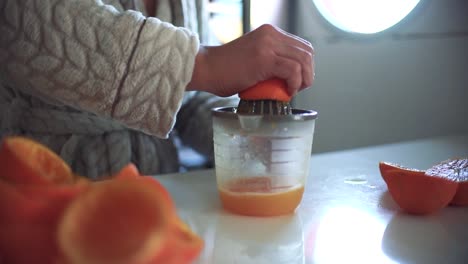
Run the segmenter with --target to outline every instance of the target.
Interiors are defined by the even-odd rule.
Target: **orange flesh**
[[[450,204],[454,205],[463,206],[468,206],[468,158],[456,158],[444,161],[432,167],[426,171],[426,175],[432,176],[436,176],[444,178],[458,183],[458,187],[455,195],[450,203]]]
[[[56,154],[45,146],[28,138],[12,136],[4,139],[0,151],[0,167],[2,167],[3,173],[1,177],[10,182],[26,184],[58,184],[71,183],[74,181],[74,177],[69,166]]]
[[[59,242],[66,257],[78,263],[133,263],[130,259],[151,258],[152,256],[146,254],[157,254],[162,242],[165,238],[165,232],[167,228],[169,219],[172,215],[170,208],[164,202],[164,197],[143,182],[125,179],[117,181],[110,181],[95,187],[77,199],[66,211],[59,230]]]
[[[253,216],[275,216],[293,213],[298,206],[302,198],[304,190],[304,186],[302,185],[288,186],[280,189],[273,189],[271,186],[259,185],[258,182],[263,182],[269,179],[268,177],[255,177],[248,180],[243,179],[232,182],[226,186],[228,188],[219,188],[220,198],[225,209],[237,214]]]

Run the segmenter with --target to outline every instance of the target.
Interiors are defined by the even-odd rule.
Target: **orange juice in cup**
[[[304,186],[300,184],[293,186],[288,186],[273,188],[267,183],[270,182],[270,178],[267,176],[263,177],[254,177],[236,180],[227,185],[227,187],[220,187],[219,192],[220,198],[224,208],[232,212],[245,215],[260,216],[273,216],[293,213],[301,201],[304,190]]]
[[[219,108],[213,110],[213,127],[216,175],[219,194],[223,207],[232,213],[253,216],[275,216],[293,213],[300,203],[303,195],[306,179],[308,175],[315,121],[317,113],[313,111],[299,110],[293,110],[293,115],[275,116],[239,116],[230,108]]]

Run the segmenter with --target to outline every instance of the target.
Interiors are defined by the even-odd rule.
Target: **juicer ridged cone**
[[[237,113],[243,115],[288,115],[292,114],[292,111],[290,103],[291,97],[287,91],[287,85],[284,80],[276,78],[265,80],[254,85],[239,93],[240,101],[237,109]]]
[[[237,109],[237,114],[254,115],[288,115],[292,114],[291,106],[289,102],[278,101],[274,100],[240,100]]]

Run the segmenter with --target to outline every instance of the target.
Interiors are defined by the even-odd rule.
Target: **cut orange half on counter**
[[[450,203],[450,204],[462,206],[468,206],[468,158],[458,158],[444,161],[432,167],[425,172],[426,175],[431,176],[436,176],[445,178],[453,181],[458,183],[458,187],[455,195]]]
[[[412,214],[419,214],[421,215],[433,213],[447,206],[451,201],[455,195],[458,185],[456,182],[442,177],[425,175],[425,171],[414,169],[404,167],[400,165],[386,162],[380,162],[379,167],[383,178],[387,185],[389,193],[397,204],[405,211]]]

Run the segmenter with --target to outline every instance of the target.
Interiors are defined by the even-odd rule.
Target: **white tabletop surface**
[[[257,264],[340,263],[468,263],[468,207],[448,207],[430,216],[413,216],[402,213],[389,195],[386,186],[379,173],[378,161],[387,161],[421,169],[425,169],[438,162],[455,156],[468,156],[468,135],[421,140],[314,155],[311,158],[310,174],[306,186],[306,190],[300,206],[294,215],[266,218],[244,217],[231,214],[222,209],[217,193],[214,170],[197,171],[189,173],[156,176],[170,192],[175,200],[180,216],[205,240],[205,248],[196,263],[210,264],[251,263]]]

